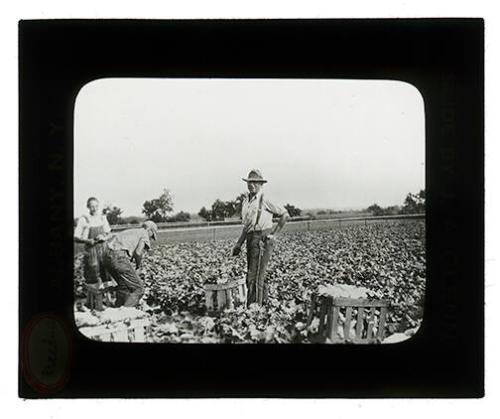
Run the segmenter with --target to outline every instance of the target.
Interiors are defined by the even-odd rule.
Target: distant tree
[[[404,214],[410,214],[421,213],[425,212],[425,190],[421,190],[416,194],[408,193],[405,199],[401,212]]]
[[[198,213],[200,217],[208,221],[218,220],[222,220],[233,217],[238,216],[241,218],[242,206],[244,200],[248,194],[242,193],[233,200],[223,201],[220,199],[216,199],[212,205],[210,211],[206,207],[202,207]],[[296,213],[300,214],[301,210],[295,207],[291,206]]]
[[[241,193],[241,194],[237,196],[234,202],[235,202],[236,210],[236,215],[237,213],[240,217],[241,218],[242,209],[242,205],[245,198],[246,198],[246,194],[245,193]]]
[[[162,222],[167,221],[169,213],[171,213],[173,209],[173,198],[170,189],[164,189],[162,194],[157,198],[144,202],[142,211],[146,216],[149,219],[155,222]]]
[[[217,199],[212,205],[210,210],[208,210],[204,207],[202,207],[198,214],[200,217],[208,221],[220,220],[224,220],[226,218],[230,218],[241,212],[241,206],[237,200],[231,201],[224,201]]]
[[[383,210],[377,203],[373,204],[367,208],[367,211],[371,213],[372,215],[377,216],[383,215]]]
[[[226,211],[226,207],[224,202],[219,199],[215,199],[217,200],[212,204],[211,211],[213,220],[223,220],[225,217]]]
[[[192,216],[188,213],[183,211],[180,211],[180,212],[168,218],[167,222],[185,222],[190,221],[191,217]]]
[[[226,218],[230,218],[236,215],[237,213],[237,202],[235,201],[227,201],[225,202],[224,203],[224,217]]]
[[[105,215],[107,219],[109,224],[114,225],[120,224],[123,222],[121,217],[122,211],[119,207],[111,205],[106,205],[103,210],[103,214]]]
[[[202,207],[198,213],[199,216],[207,221],[211,221],[212,219],[212,211],[208,210],[204,207]]]
[[[425,190],[420,190],[417,194],[408,193],[405,199],[404,203],[402,207],[398,206],[390,206],[385,208],[381,208],[378,204],[374,204],[368,207],[367,211],[371,213],[375,216],[389,215],[406,214],[412,214],[421,213],[425,212]]]
[[[290,204],[286,204],[284,207],[288,212],[291,217],[300,216],[302,211],[298,208]]]
[[[401,210],[402,209],[398,206],[396,205],[394,206],[390,206],[383,209],[383,215],[396,215],[400,214]]]

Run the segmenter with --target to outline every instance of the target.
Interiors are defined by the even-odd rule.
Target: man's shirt
[[[143,241],[146,248],[149,249],[151,245],[148,233],[144,228],[137,228],[135,229],[130,229],[122,231],[117,233],[108,241],[108,245],[110,249],[115,250],[125,250],[131,258],[132,257],[136,249],[141,241]]]
[[[273,225],[272,220],[273,215],[281,216],[287,212],[286,209],[281,206],[274,204],[270,201],[264,195],[262,201],[262,211],[258,223],[256,224],[259,205],[263,192],[261,191],[256,194],[250,199],[248,193],[242,203],[242,222],[248,229],[248,231],[260,231],[272,228]]]
[[[105,215],[92,216],[88,215],[89,216],[85,215],[79,218],[74,232],[74,236],[83,239],[88,239],[90,227],[98,227],[102,226],[104,233],[110,233],[111,231],[108,221]]]

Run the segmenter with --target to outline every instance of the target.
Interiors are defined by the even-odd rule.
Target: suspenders
[[[263,194],[260,195],[258,210],[255,224],[254,225],[254,231],[258,224],[259,223],[262,211],[263,203]]]
[[[259,205],[258,207],[256,219],[254,225],[250,224],[245,227],[247,232],[249,231],[252,226],[254,230],[254,232],[260,220],[262,211],[263,211],[263,201],[264,197],[263,194],[261,194],[259,200]]]

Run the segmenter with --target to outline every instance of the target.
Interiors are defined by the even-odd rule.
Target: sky
[[[197,213],[202,206],[210,207],[215,199],[230,200],[246,190],[246,184],[241,180],[253,168],[259,169],[268,181],[264,188],[265,196],[278,204],[290,203],[300,208],[362,209],[376,202],[382,206],[401,205],[407,193],[425,189],[425,119],[423,98],[415,87],[405,82],[371,80],[241,79],[100,79],[89,83],[80,90],[75,103],[74,148],[74,204],[75,216],[85,213],[87,197],[96,196],[102,205],[111,204],[122,208],[124,216],[140,215],[144,201],[158,197],[164,188],[171,189],[174,200],[174,212],[183,211]]]

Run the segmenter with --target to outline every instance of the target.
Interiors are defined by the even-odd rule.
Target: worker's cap
[[[248,182],[254,182],[265,183],[268,181],[264,179],[262,173],[257,169],[252,169],[249,173],[247,178],[242,178],[243,181]]]
[[[150,231],[152,232],[152,236],[154,240],[157,240],[158,228],[156,224],[152,221],[148,220],[143,223],[142,226],[144,228],[148,231]]]

